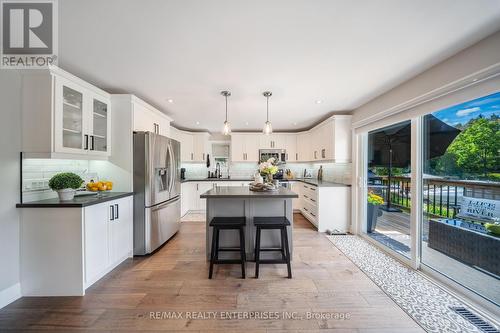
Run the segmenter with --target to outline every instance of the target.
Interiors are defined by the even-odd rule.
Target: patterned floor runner
[[[500,332],[497,327],[492,331],[480,329],[451,309],[455,308],[469,308],[465,304],[424,277],[418,272],[409,268],[391,257],[358,236],[327,236],[332,243],[349,258],[371,279],[406,312],[428,332]]]

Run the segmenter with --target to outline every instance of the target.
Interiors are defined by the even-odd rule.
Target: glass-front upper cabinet
[[[109,98],[87,87],[61,77],[56,77],[55,84],[55,94],[54,113],[55,125],[54,134],[55,138],[54,143],[55,152],[62,153],[80,154],[102,156],[109,156],[110,152],[110,105]]]
[[[62,90],[63,97],[62,106],[62,113],[63,111],[62,120],[62,146],[67,148],[82,149],[83,143],[83,94],[80,92],[63,85]]]
[[[58,153],[65,153],[80,154],[85,153],[88,148],[88,136],[86,132],[88,124],[87,119],[87,101],[86,90],[81,86],[61,77],[56,77],[54,88],[55,88],[55,100],[53,104],[54,112],[55,127],[53,131],[54,135],[54,151]]]
[[[96,98],[92,98],[92,133],[90,136],[90,151],[101,152],[108,152],[109,136],[109,103],[105,101]]]

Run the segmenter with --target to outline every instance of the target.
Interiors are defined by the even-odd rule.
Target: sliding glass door
[[[500,305],[500,230],[494,224],[499,222],[500,214],[500,93],[498,93],[432,113],[424,116],[423,120],[422,203],[423,217],[421,232],[421,263],[427,266],[493,302]]]
[[[360,218],[358,225],[363,235],[376,244],[415,267],[445,277],[495,304],[500,306],[500,92],[392,125],[359,134],[358,161],[363,161],[358,171],[367,186],[360,191],[362,209],[358,209]]]
[[[411,258],[410,225],[410,213],[411,205],[410,192],[411,182],[410,178],[411,166],[411,121],[406,121],[372,131],[368,133],[367,168],[366,178],[367,182],[366,215],[365,228],[367,235],[381,244],[406,257]]]

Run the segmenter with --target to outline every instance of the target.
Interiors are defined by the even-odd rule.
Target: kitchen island
[[[206,199],[206,249],[207,261],[210,257],[212,237],[212,229],[209,225],[210,221],[215,217],[245,217],[246,222],[245,233],[245,245],[247,260],[254,260],[255,229],[253,222],[253,217],[284,216],[290,221],[291,225],[288,229],[289,249],[292,256],[293,242],[292,232],[293,228],[293,209],[292,200],[299,197],[297,194],[288,189],[280,187],[277,191],[258,192],[250,191],[248,186],[234,187],[217,186],[200,195],[201,198]],[[237,230],[225,230],[221,233],[219,243],[221,247],[239,247],[239,235]],[[265,230],[262,234],[261,247],[280,247],[280,234],[279,230]],[[280,254],[268,252],[264,254],[265,258],[274,258]],[[232,253],[225,252],[221,254],[221,259],[231,258]]]

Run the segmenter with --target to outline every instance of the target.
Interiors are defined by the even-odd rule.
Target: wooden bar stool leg
[[[280,236],[281,252],[283,261],[286,261],[285,245],[285,241],[284,236],[285,238],[284,230],[283,226],[281,229],[280,227]]]
[[[239,231],[240,237],[240,250],[241,264],[242,274],[242,278],[245,279],[245,265],[246,261],[245,244],[244,231],[243,227],[240,227]]]
[[[211,251],[211,255],[209,273],[209,279],[211,279],[213,274],[213,267],[215,259],[216,238],[216,231],[217,227],[213,227],[212,238]]]
[[[257,226],[256,231],[256,235],[255,254],[255,278],[258,278],[259,276],[259,268],[260,252],[260,248],[261,232],[261,228]]]
[[[288,240],[288,236],[286,226],[282,231],[284,235],[285,245],[286,260],[288,272],[288,278],[292,278],[291,265],[291,261],[289,247]]]

